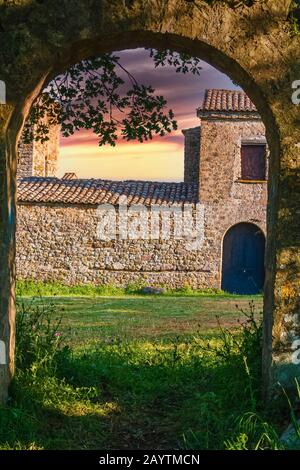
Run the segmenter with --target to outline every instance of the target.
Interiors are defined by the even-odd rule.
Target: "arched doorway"
[[[263,233],[260,228],[253,224],[249,223],[240,223],[230,228],[225,235],[223,241],[222,274],[222,289],[227,292],[237,294],[246,294],[251,295],[260,293],[263,289],[265,273],[265,265],[264,261],[265,247],[265,238]]]

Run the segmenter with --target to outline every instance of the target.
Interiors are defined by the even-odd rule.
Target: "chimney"
[[[199,183],[199,175],[200,153],[200,126],[196,126],[198,127],[181,130],[185,137],[184,146],[184,182],[189,183]]]
[[[77,175],[73,172],[69,172],[65,173],[63,177],[62,178],[62,179],[67,180],[74,180],[78,179]]]

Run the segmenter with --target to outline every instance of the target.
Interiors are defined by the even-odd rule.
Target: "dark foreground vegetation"
[[[17,321],[17,371],[11,390],[11,397],[7,408],[0,410],[0,449],[150,449],[279,449],[284,447],[278,437],[291,420],[294,401],[289,404],[283,392],[275,402],[263,405],[260,387],[261,349],[261,298],[236,297],[223,295],[194,295],[154,296],[118,295],[103,297],[77,297],[19,298]]]

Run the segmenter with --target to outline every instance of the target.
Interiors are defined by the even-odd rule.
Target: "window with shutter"
[[[266,146],[262,144],[256,145],[251,145],[242,145],[241,150],[241,180],[260,181],[266,181]]]

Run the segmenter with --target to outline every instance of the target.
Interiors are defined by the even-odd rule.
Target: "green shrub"
[[[56,353],[61,343],[62,337],[60,330],[61,318],[54,318],[55,311],[54,306],[50,303],[36,303],[33,299],[30,303],[18,302],[17,306],[16,329],[16,368],[22,370],[31,370],[43,367],[51,364]]]
[[[95,285],[89,284],[69,286],[57,281],[46,282],[31,280],[17,280],[17,286],[16,293],[18,297],[41,297],[70,296],[74,297],[79,296],[85,297],[108,296],[140,295],[143,288],[147,285],[144,281],[128,283],[126,287],[119,287],[112,284]],[[182,296],[186,297],[203,296],[211,296],[236,297],[235,295],[229,294],[221,290],[212,288],[198,289],[194,289],[186,283],[182,288],[170,289],[163,285],[155,287],[161,287],[166,291],[159,295],[170,296]]]
[[[280,438],[274,428],[269,423],[264,420],[256,413],[249,412],[244,414],[241,418],[237,420],[237,425],[235,430],[236,436],[225,441],[225,450],[280,450],[284,449],[284,445],[280,442]]]

